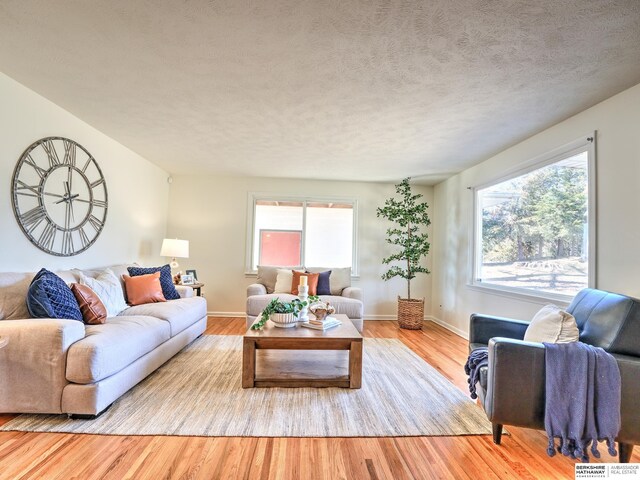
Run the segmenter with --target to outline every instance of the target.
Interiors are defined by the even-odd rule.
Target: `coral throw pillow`
[[[81,311],[84,323],[93,325],[105,323],[107,316],[107,309],[96,293],[90,288],[88,286],[77,283],[73,283],[71,286],[71,290],[77,301]]]
[[[164,297],[167,300],[172,300],[181,298],[174,285],[170,264],[159,267],[152,267],[148,268],[138,267],[128,267],[127,269],[131,277],[143,275],[159,272],[160,274],[160,281]]]
[[[293,270],[292,272],[293,276],[292,279],[291,294],[298,295],[298,289],[300,282],[300,277],[304,276],[308,278],[307,279],[309,289],[308,294],[311,295],[316,295],[319,276],[319,273],[306,273]]]
[[[133,306],[149,303],[166,302],[166,299],[163,293],[160,280],[161,272],[135,276],[123,275],[128,300],[129,304]]]

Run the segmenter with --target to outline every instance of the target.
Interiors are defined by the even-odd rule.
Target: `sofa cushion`
[[[359,300],[338,296],[320,296],[321,301],[330,303],[336,309],[336,313],[343,314],[352,319],[362,318],[363,314],[363,304]],[[247,315],[256,316],[261,312],[272,299],[279,298],[283,301],[289,301],[299,297],[289,294],[268,294],[262,295],[251,296],[247,298]]]
[[[281,293],[270,293],[272,294],[249,296],[247,299],[246,311],[248,315],[255,316],[259,314],[273,298],[278,298],[283,301],[288,302],[298,297],[291,294]]]
[[[0,273],[0,320],[25,319],[30,317],[26,301],[29,286],[34,276],[34,273]]]
[[[77,301],[69,286],[57,275],[43,268],[36,275],[29,286],[27,298],[27,307],[32,317],[39,318],[70,319],[82,321],[83,318]]]
[[[85,326],[86,336],[71,346],[68,350],[66,376],[70,382],[84,384],[93,383],[106,378],[120,371],[139,358],[150,352],[170,338],[170,325],[166,321],[156,318],[144,316],[119,316],[108,318],[105,324]]]
[[[636,356],[640,356],[640,301],[630,297],[600,290],[587,288],[580,291],[575,297],[567,309],[576,319],[580,333],[580,341],[602,348],[611,353]]]
[[[158,318],[169,323],[172,337],[186,329],[201,319],[206,316],[206,300],[202,297],[197,296],[189,298],[183,298],[162,303],[152,303],[134,306],[126,309],[120,315],[146,315]]]
[[[129,276],[136,276],[150,274],[160,272],[160,281],[163,294],[166,300],[172,300],[179,299],[180,297],[173,283],[173,278],[170,265],[167,264],[160,267],[152,267],[148,268],[138,267],[128,267]]]
[[[131,263],[129,264],[118,264],[112,265],[105,267],[100,268],[96,268],[81,270],[84,274],[93,278],[99,276],[103,271],[107,269],[111,270],[119,280],[123,274],[128,274],[128,267],[135,267],[140,266],[136,263]]]

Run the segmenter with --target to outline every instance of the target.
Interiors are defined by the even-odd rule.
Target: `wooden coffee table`
[[[346,315],[334,314],[343,324],[322,332],[297,325],[295,328],[277,328],[269,320],[263,330],[247,330],[243,338],[243,351],[242,384],[243,388],[261,387],[339,387],[357,389],[361,388],[362,376],[362,358],[363,338],[351,321]]]

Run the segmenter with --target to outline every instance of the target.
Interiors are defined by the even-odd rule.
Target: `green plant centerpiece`
[[[272,299],[262,312],[260,320],[254,323],[251,327],[252,330],[257,330],[263,328],[267,321],[274,314],[292,314],[293,318],[297,318],[301,310],[306,306],[308,306],[320,300],[318,296],[310,295],[307,300],[303,301],[298,298],[295,298],[289,302],[281,300],[279,297]]]
[[[427,274],[431,272],[421,263],[429,252],[428,234],[423,230],[431,224],[427,211],[428,203],[419,200],[424,196],[413,192],[409,183],[410,178],[406,178],[394,187],[399,198],[387,199],[383,207],[377,209],[377,217],[382,217],[397,225],[386,230],[387,237],[386,242],[400,249],[382,260],[383,264],[388,265],[396,262],[382,275],[382,279],[386,281],[398,276],[407,280],[407,298],[398,297],[398,320],[401,328],[420,329],[424,315],[424,299],[412,299],[411,294],[411,281],[419,273]]]

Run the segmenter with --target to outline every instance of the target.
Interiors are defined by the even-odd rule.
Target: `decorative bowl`
[[[328,303],[319,302],[309,307],[309,311],[315,316],[318,321],[322,321],[329,315],[335,313],[335,308]]]
[[[269,318],[273,323],[276,327],[283,328],[291,328],[296,326],[297,322],[297,317],[292,313],[272,313]]]

